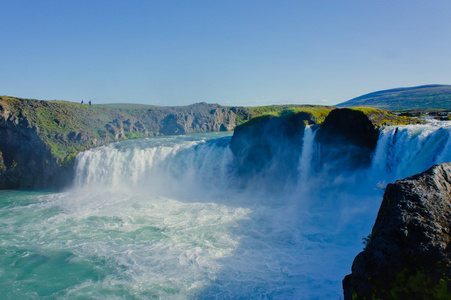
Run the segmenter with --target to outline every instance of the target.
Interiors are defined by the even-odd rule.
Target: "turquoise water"
[[[313,174],[308,163],[314,152],[312,132],[308,133],[300,160],[301,181],[289,189],[267,192],[264,188],[269,177],[255,178],[248,187],[243,187],[235,170],[233,155],[228,147],[230,133],[155,138],[123,142],[93,149],[80,154],[77,159],[76,176],[73,187],[61,192],[0,191],[0,294],[3,299],[338,299],[342,295],[341,280],[350,272],[353,259],[362,249],[362,240],[371,230],[381,199],[380,181],[420,170],[429,164],[448,159],[449,129],[406,127],[396,131],[388,130],[382,134],[371,169],[344,177],[329,178],[326,174]],[[400,153],[407,148],[413,161],[402,161]]]

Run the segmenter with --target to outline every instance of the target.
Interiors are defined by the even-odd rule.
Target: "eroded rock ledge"
[[[352,274],[346,276],[343,282],[344,293],[345,299],[451,299],[451,238],[450,234],[451,222],[451,163],[444,163],[433,167],[424,172],[395,182],[387,186],[377,218],[371,234],[368,238],[364,251],[357,255],[352,266]]]

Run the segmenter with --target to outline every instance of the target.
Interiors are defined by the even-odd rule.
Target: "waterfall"
[[[144,139],[130,143],[116,143],[92,149],[81,153],[77,156],[76,165],[75,186],[80,187],[102,187],[110,189],[119,189],[143,186],[151,189],[169,185],[173,182],[175,186],[191,186],[197,182],[197,184],[222,186],[226,185],[233,173],[233,156],[228,145],[231,137],[227,137],[207,141],[201,137],[174,142],[174,137]]]
[[[45,298],[196,299],[338,299],[342,294],[342,279],[350,270],[354,258],[362,249],[362,239],[371,231],[382,197],[376,189],[376,182],[389,182],[424,170],[434,164],[451,160],[451,126],[443,124],[388,127],[382,131],[370,167],[340,174],[319,170],[315,166],[318,148],[312,128],[307,126],[292,151],[274,151],[266,173],[253,173],[254,178],[243,182],[230,148],[230,132],[130,140],[84,151],[77,156],[75,186],[62,193],[13,192],[1,194],[6,200],[0,208],[2,242],[0,246],[0,293],[11,299]],[[273,169],[284,171],[289,166],[298,176],[284,177]],[[273,139],[279,149],[286,146],[278,139]],[[286,184],[285,179],[293,180],[293,184]],[[287,160],[287,153],[295,158]],[[274,189],[265,188],[273,183]]]
[[[304,182],[310,177],[312,168],[312,164],[314,161],[314,157],[313,159],[315,148],[314,140],[315,134],[311,127],[307,125],[304,131],[301,156],[299,162],[299,181]]]
[[[423,125],[411,125],[395,127],[388,127],[381,132],[372,162],[372,172],[371,176],[383,178],[385,181],[390,182],[400,178],[406,177],[425,170],[434,165],[439,163],[451,161],[451,127],[447,122],[439,126],[433,124]]]
[[[195,137],[178,138],[176,142],[174,137],[162,137],[138,140],[131,143],[116,143],[92,149],[81,153],[77,156],[75,184],[79,187],[93,186],[114,189],[140,187],[155,190],[171,186],[175,189],[191,189],[197,187],[224,188],[233,187],[240,179],[235,169],[234,158],[229,146],[230,136],[206,141],[203,136]],[[451,125],[442,122],[440,126],[435,124],[388,127],[381,132],[373,158],[371,168],[365,172],[366,181],[390,182],[425,170],[435,164],[451,160]],[[315,159],[318,155],[319,147],[314,140],[316,134],[309,125],[304,131],[297,169],[297,186],[302,188],[316,176],[324,183],[328,182],[328,174],[315,172]],[[256,179],[256,187],[267,184],[261,180],[269,180],[268,173]],[[331,182],[337,178],[331,178]]]

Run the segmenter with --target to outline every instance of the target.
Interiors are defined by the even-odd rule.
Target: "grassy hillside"
[[[128,119],[137,112],[132,109],[122,108],[115,108],[102,105],[92,105],[92,106],[63,101],[41,101],[2,96],[0,100],[4,110],[6,109],[10,111],[11,116],[15,117],[19,122],[25,119],[29,127],[36,128],[37,133],[43,142],[48,146],[55,157],[61,159],[65,159],[68,155],[75,154],[89,146],[95,145],[97,140],[105,139],[111,141],[115,140],[114,136],[105,125],[110,123],[117,119]],[[143,133],[131,133],[123,138],[144,136]]]
[[[10,120],[16,120],[18,126],[25,127],[35,130],[40,139],[48,148],[56,159],[61,162],[73,159],[78,152],[94,146],[125,139],[147,137],[157,135],[179,134],[220,130],[231,130],[236,126],[256,116],[267,113],[275,114],[287,109],[297,110],[301,108],[311,111],[320,118],[324,118],[324,113],[318,113],[316,108],[308,106],[290,105],[284,105],[257,107],[225,107],[215,104],[200,103],[186,106],[168,107],[128,104],[92,105],[61,101],[47,101],[0,96],[0,115]],[[227,126],[220,128],[221,123]]]
[[[162,124],[172,121],[171,126],[175,124],[174,118],[185,119],[187,115],[196,118],[196,122],[205,123],[212,122],[209,118],[217,112],[225,111],[235,115],[236,122],[232,124],[231,128],[259,116],[269,115],[282,116],[300,112],[305,112],[311,115],[315,123],[321,123],[333,108],[326,106],[298,105],[280,105],[256,107],[233,107],[227,108],[214,104],[203,103],[178,107],[164,107],[145,105],[122,104],[106,105],[91,105],[62,101],[43,101],[0,96],[0,103],[5,110],[19,122],[26,119],[28,127],[35,128],[40,138],[47,146],[53,155],[60,160],[72,159],[78,152],[93,146],[123,139],[135,138],[166,134],[168,126],[164,128]],[[356,109],[364,111],[375,124],[381,126],[386,125],[411,123],[412,119],[396,116],[386,111],[361,107]],[[208,131],[208,127],[195,126],[191,132]]]
[[[405,88],[401,88],[379,91],[367,94],[336,105],[338,107],[349,107],[364,106],[390,110],[415,110],[438,109],[451,109],[451,85],[427,85],[423,86]]]
[[[278,123],[288,124],[288,133],[294,132],[305,124],[321,124],[335,107],[303,105],[286,105],[255,107],[225,107],[215,104],[200,103],[187,106],[167,107],[122,104],[108,105],[91,105],[60,101],[44,101],[0,96],[0,189],[5,188],[63,186],[72,180],[74,157],[81,151],[100,145],[125,139],[163,135],[232,130],[241,123],[247,122],[249,127],[264,116]],[[355,109],[362,110],[376,126],[396,124],[404,124],[415,121],[406,117],[399,117],[387,111],[364,107]],[[257,133],[262,129],[257,125]]]
[[[415,124],[424,123],[421,120],[407,116],[398,115],[387,110],[374,108],[370,107],[352,107],[351,109],[362,111],[376,127],[380,128],[385,126],[394,125],[402,125]]]

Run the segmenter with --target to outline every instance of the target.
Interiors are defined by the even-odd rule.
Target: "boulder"
[[[343,286],[345,299],[451,299],[451,238],[450,234],[451,224],[451,163],[444,163],[433,167],[424,172],[395,182],[387,185],[381,206],[371,234],[366,240],[366,246],[363,252],[357,255],[352,266],[352,274],[346,276],[343,282]]]

